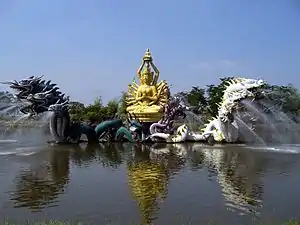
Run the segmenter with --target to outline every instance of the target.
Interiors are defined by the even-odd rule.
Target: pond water
[[[300,202],[298,198],[300,188],[300,145],[268,146],[222,145],[210,146],[199,144],[181,144],[171,145],[159,144],[148,146],[128,143],[92,146],[83,145],[77,146],[50,146],[45,143],[52,138],[38,129],[24,129],[5,134],[0,143],[0,217],[19,222],[27,220],[59,220],[78,221],[91,224],[129,224],[173,224],[258,224],[283,221],[299,217]]]

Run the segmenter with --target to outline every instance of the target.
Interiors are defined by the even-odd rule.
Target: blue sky
[[[174,92],[190,88],[193,85],[203,86],[218,82],[218,77],[237,75],[264,79],[271,83],[282,84],[292,83],[299,88],[300,60],[300,3],[296,0],[187,0],[183,1],[159,0],[148,1],[138,0],[25,0],[0,0],[0,44],[1,80],[19,79],[44,72],[46,78],[56,82],[72,99],[90,103],[98,96],[102,96],[104,101],[119,96],[121,91],[126,89],[135,74],[145,50],[149,47],[152,52],[154,61],[161,72],[160,78],[168,80]]]

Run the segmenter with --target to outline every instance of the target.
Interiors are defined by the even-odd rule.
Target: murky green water
[[[4,143],[0,141],[0,217],[6,217],[14,221],[55,219],[86,222],[92,224],[173,224],[206,224],[210,222],[214,224],[249,224],[274,221],[278,222],[293,218],[300,218],[300,202],[298,198],[300,187],[300,146],[280,146],[267,148],[239,146],[205,146],[198,144],[141,146],[132,144],[122,144],[100,145],[96,147],[83,145],[79,146],[50,146],[45,144],[50,138],[40,130],[34,129],[25,129],[17,132],[8,133],[5,139],[18,140],[17,143]]]

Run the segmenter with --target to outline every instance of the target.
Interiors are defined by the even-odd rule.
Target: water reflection
[[[122,164],[123,164],[126,158],[125,144],[117,143],[119,144],[111,144],[111,143],[95,145],[89,145],[85,143],[82,144],[77,146],[72,146],[72,148],[70,148],[71,154],[71,159],[73,163],[77,166],[88,166],[92,164],[92,162],[94,162],[101,163],[103,167],[109,167],[115,169],[116,169]]]
[[[263,157],[255,157],[256,155],[252,154],[248,151],[231,150],[230,148],[225,149],[219,148],[206,148],[200,147],[198,152],[203,155],[203,160],[206,165],[210,169],[211,175],[216,176],[218,182],[222,188],[222,192],[229,210],[237,211],[240,214],[250,213],[254,215],[259,215],[259,210],[262,206],[263,185],[261,179],[264,168],[264,166],[267,162]]]
[[[47,206],[52,206],[56,204],[58,200],[59,195],[64,192],[64,187],[68,184],[69,178],[69,151],[64,150],[60,149],[60,151],[56,150],[51,151],[50,158],[47,163],[43,162],[31,168],[21,171],[20,175],[16,179],[16,189],[11,195],[11,199],[13,203],[16,208],[25,207],[35,211],[35,210],[39,210]]]
[[[166,198],[168,189],[168,184],[171,177],[184,165],[184,161],[179,158],[180,154],[176,154],[178,149],[171,145],[161,144],[157,144],[153,146],[139,146],[137,145],[133,146],[134,154],[127,164],[128,172],[128,182],[130,186],[133,198],[135,199],[139,208],[142,219],[142,224],[152,224],[152,221],[156,218],[156,214],[159,208],[159,203],[163,201]]]
[[[159,216],[161,204],[166,198],[175,198],[167,192],[171,179],[179,177],[189,170],[196,173],[200,170],[205,177],[208,170],[208,178],[201,180],[203,187],[207,187],[213,183],[218,188],[213,191],[220,189],[228,209],[235,212],[251,215],[258,215],[262,208],[264,176],[267,172],[266,168],[270,167],[276,172],[288,171],[291,167],[291,160],[288,158],[271,156],[261,152],[253,152],[246,148],[225,146],[207,146],[199,144],[162,144],[144,145],[128,143],[119,143],[117,144],[104,144],[93,146],[85,144],[70,146],[57,146],[45,151],[41,151],[32,156],[26,156],[21,159],[30,160],[28,169],[24,170],[15,178],[16,188],[10,196],[15,207],[23,207],[34,211],[53,206],[60,205],[60,195],[66,192],[69,179],[70,170],[82,167],[88,167],[96,164],[106,168],[114,169],[116,179],[123,179],[125,170],[127,175],[126,179],[131,193],[131,196],[122,196],[123,202],[133,199],[138,207],[142,224],[150,224]],[[183,207],[188,206],[192,202],[196,204],[188,195],[184,195],[184,188],[175,194],[186,196],[187,199],[181,198]],[[199,188],[199,183],[193,181],[193,177],[185,176],[186,185],[191,186],[191,190]],[[195,207],[203,208],[203,201],[210,201],[210,199],[200,199]],[[92,187],[84,183],[81,190],[88,192]],[[76,191],[68,198],[76,198],[80,195],[85,196],[80,192]],[[99,207],[92,204],[98,204],[89,199],[87,204],[94,208]],[[109,170],[103,170],[101,175],[110,177]],[[110,195],[106,200],[110,202],[119,201]],[[90,169],[97,172],[102,168],[96,167]],[[82,182],[80,177],[77,182]],[[216,195],[220,192],[212,193]]]

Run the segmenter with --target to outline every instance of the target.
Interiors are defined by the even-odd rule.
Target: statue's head
[[[153,80],[153,72],[151,72],[150,64],[147,63],[144,70],[143,71],[141,75],[141,84],[151,85]]]

